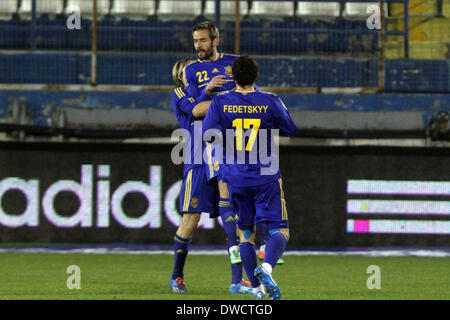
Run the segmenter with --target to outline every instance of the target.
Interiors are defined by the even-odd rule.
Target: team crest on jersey
[[[217,68],[214,68],[212,72],[213,73],[218,73],[219,72]]]
[[[225,74],[229,76],[230,77],[232,77],[232,68],[229,64],[229,66],[224,67],[225,71]]]
[[[193,197],[191,201],[191,205],[193,208],[197,208],[199,200],[200,199],[194,197],[194,199]]]

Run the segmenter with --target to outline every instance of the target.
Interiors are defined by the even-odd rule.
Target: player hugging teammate
[[[208,161],[203,164],[204,170],[202,174],[200,164],[185,165],[183,186],[180,195],[180,205],[183,215],[183,220],[175,236],[175,253],[174,268],[170,284],[174,292],[187,292],[184,281],[183,270],[190,242],[199,220],[201,212],[209,212],[212,219],[218,215],[214,203],[217,196],[214,192],[218,191],[218,213],[221,217],[226,235],[227,248],[230,256],[232,275],[229,293],[251,293],[258,299],[265,297],[264,284],[271,299],[279,299],[281,294],[271,275],[272,268],[279,262],[289,236],[286,208],[279,169],[268,175],[261,175],[260,170],[266,168],[265,164],[251,165],[223,164],[223,159],[217,159],[211,144],[207,143],[201,147],[207,149]],[[193,121],[203,118],[203,130],[214,128],[224,131],[230,129],[240,132],[251,127],[252,133],[249,139],[259,138],[258,129],[279,129],[282,135],[292,135],[295,131],[295,125],[282,101],[275,95],[258,91],[255,82],[258,75],[257,63],[250,57],[221,54],[216,50],[219,43],[219,30],[210,22],[203,22],[193,28],[194,46],[199,59],[194,62],[185,59],[178,61],[173,70],[174,79],[178,86],[172,94],[172,103],[181,127],[190,132],[194,130]],[[263,226],[270,234],[262,236],[267,239],[264,262],[261,267],[257,268],[254,234],[255,224]],[[238,113],[226,113],[224,105],[251,106],[248,114]],[[252,288],[242,281],[242,263],[245,269]],[[265,106],[264,112],[254,112],[255,106]],[[235,151],[246,142],[236,140]],[[191,155],[201,152],[192,145]],[[272,135],[268,140],[268,144],[272,144]]]

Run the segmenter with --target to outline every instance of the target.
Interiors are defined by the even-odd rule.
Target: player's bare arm
[[[207,100],[209,101],[203,101],[196,105],[192,111],[193,116],[197,118],[202,118],[205,116],[209,109],[211,102],[211,100]]]

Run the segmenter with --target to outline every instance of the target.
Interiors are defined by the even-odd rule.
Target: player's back
[[[171,101],[174,113],[177,118],[180,128],[186,130],[186,134],[185,138],[187,143],[189,144],[184,158],[185,163],[184,168],[185,173],[193,167],[204,165],[202,157],[202,153],[205,146],[205,142],[195,143],[195,136],[201,137],[202,133],[200,124],[201,120],[194,117],[192,113],[193,108],[195,107],[197,103],[195,99],[188,96],[187,91],[183,88],[178,87],[171,92]]]
[[[249,91],[241,91],[237,90],[218,95],[213,101],[216,112],[220,113],[221,126],[226,144],[235,146],[233,155],[226,153],[226,147],[224,147],[225,160],[226,164],[224,173],[236,185],[259,185],[281,176],[278,166],[278,160],[277,149],[272,150],[274,134],[278,133],[273,130],[278,128],[281,135],[293,135],[296,129],[295,125],[282,101],[276,95],[255,90]],[[233,130],[234,136],[231,142],[227,136],[226,129]],[[245,163],[241,162],[245,156]]]
[[[191,106],[189,102],[189,97],[186,97],[186,89],[178,87],[173,90],[171,94],[171,102],[174,113],[176,117],[181,128],[185,129],[189,131],[191,124],[194,120],[194,118],[192,114],[192,110],[190,110]],[[193,108],[194,104],[192,107]]]

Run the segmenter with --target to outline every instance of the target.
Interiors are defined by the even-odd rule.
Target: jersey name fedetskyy
[[[223,138],[223,154],[225,158],[223,177],[225,181],[237,186],[248,186],[264,184],[280,177],[281,173],[277,165],[272,174],[261,174],[261,168],[270,168],[273,163],[268,163],[259,157],[260,153],[256,152],[258,156],[251,162],[251,153],[256,151],[255,148],[263,148],[268,156],[278,165],[278,158],[272,150],[273,142],[272,129],[278,129],[280,135],[291,136],[295,134],[296,126],[286,107],[277,95],[256,90],[251,91],[231,91],[215,96],[212,101],[208,112],[203,122],[203,133],[212,128],[221,130]],[[230,142],[233,146],[233,154],[227,154],[227,146]],[[231,142],[227,134],[227,130],[234,130]],[[245,162],[242,161],[242,153],[245,158]],[[260,136],[266,135],[265,140]]]

